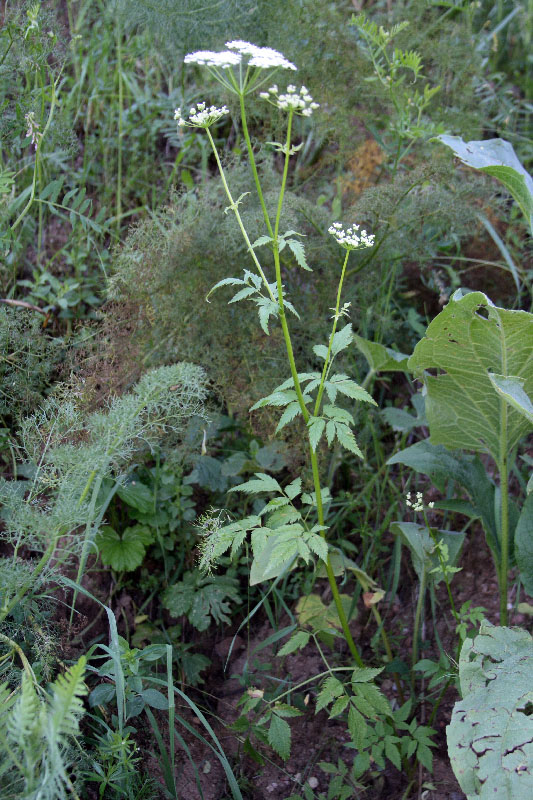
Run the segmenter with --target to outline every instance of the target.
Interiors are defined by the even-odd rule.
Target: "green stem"
[[[291,339],[284,308],[281,278],[281,269],[278,242],[278,236],[284,195],[287,179],[290,154],[290,146],[293,112],[289,111],[289,116],[285,149],[285,160],[282,181],[275,222],[273,248],[281,323],[295,389],[304,420],[307,424],[310,417],[303,397],[295,363]],[[341,600],[329,554],[325,563],[326,570],[337,612],[346,641],[355,661],[359,666],[363,666],[362,660],[349,628],[348,621]],[[309,442],[310,456],[317,507],[318,524],[324,527],[325,523],[317,456]],[[321,530],[321,536],[326,539],[325,530]]]
[[[318,391],[314,411],[314,416],[318,415],[324,390],[326,378],[330,364],[331,351],[339,317],[340,302],[343,283],[350,251],[347,249],[342,269],[341,276],[338,287],[334,319],[331,334],[329,340],[327,353],[321,377],[320,385]]]
[[[248,129],[245,110],[244,96],[243,92],[239,92],[240,107],[241,113],[241,123],[250,161],[257,193],[260,201],[266,226],[270,236],[274,239],[274,234],[265,202],[257,170],[254,154]]]
[[[271,300],[275,301],[275,297],[271,289],[264,272],[256,255],[248,236],[238,209],[238,203],[234,201],[230,190],[226,180],[222,164],[214,141],[209,129],[207,127],[206,132],[210,142],[217,164],[221,177],[224,189],[230,202],[230,207],[233,211],[237,220],[240,229],[251,256],[269,294]]]
[[[509,525],[508,474],[507,431],[507,403],[501,399],[500,450],[500,461],[499,465],[501,501],[501,544],[500,583],[500,625],[506,626],[508,619],[507,603],[508,599],[508,577],[509,555]]]
[[[118,69],[118,144],[117,167],[116,202],[116,219],[117,229],[120,229],[120,223],[122,203],[121,188],[122,190],[122,148],[123,126],[123,86],[122,63],[122,33],[120,23],[118,19],[116,34],[117,59]]]
[[[427,572],[424,567],[420,582],[419,591],[415,615],[413,634],[412,657],[412,665],[414,666],[418,661],[419,637],[422,614],[424,604],[427,582]]]

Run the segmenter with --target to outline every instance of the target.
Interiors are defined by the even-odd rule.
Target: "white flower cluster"
[[[422,492],[416,492],[416,498],[414,501],[410,498],[412,497],[411,492],[406,493],[406,505],[411,508],[412,508],[414,512],[420,512],[424,510],[423,496]],[[434,506],[434,502],[427,503],[427,508],[432,509]]]
[[[299,93],[294,85],[289,85],[285,93],[279,93],[277,85],[273,85],[267,92],[260,92],[260,97],[267,100],[272,104],[283,110],[293,110],[294,112],[303,116],[309,117],[315,109],[319,108],[319,104],[315,102],[305,86],[302,86]]]
[[[228,51],[217,52],[211,51],[196,51],[185,56],[184,63],[194,63],[205,66],[213,67],[217,67],[222,69],[229,68],[240,63],[241,59],[240,54]]]
[[[206,103],[202,102],[190,108],[188,121],[183,117],[181,108],[175,109],[174,119],[178,121],[178,126],[183,126],[203,128],[208,128],[222,117],[229,114],[229,109],[225,105],[221,107],[211,106],[207,108]]]
[[[296,66],[277,51],[271,48],[258,46],[242,40],[235,40],[226,43],[227,50],[217,52],[204,50],[194,52],[185,56],[184,62],[224,69],[230,68],[241,63],[244,56],[249,56],[248,65],[263,69],[280,68],[296,70]]]
[[[337,242],[346,249],[356,249],[374,246],[375,234],[367,234],[366,230],[360,231],[360,226],[354,224],[344,230],[340,222],[334,222],[327,231],[334,236]]]

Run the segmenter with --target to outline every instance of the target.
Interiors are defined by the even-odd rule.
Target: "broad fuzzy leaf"
[[[495,389],[488,375],[489,371],[503,377],[515,377],[523,380],[523,390],[529,395],[533,394],[533,315],[523,311],[514,311],[497,308],[482,292],[474,292],[464,295],[458,290],[443,310],[432,322],[409,360],[409,366],[424,383],[427,389],[426,410],[433,444],[442,444],[451,449],[463,449],[490,453],[497,463],[500,459],[500,435],[501,405],[506,402]],[[511,451],[530,426],[529,420],[513,408],[509,408],[507,423],[507,451]],[[439,373],[431,376],[428,370]]]
[[[533,797],[533,717],[527,712],[533,701],[531,678],[533,670],[533,639],[526,630],[493,627],[488,621],[482,621],[478,637],[465,640],[460,654],[459,673],[463,698],[455,704],[450,725],[447,729],[448,750],[453,770],[462,789],[469,800],[520,800]]]
[[[530,493],[524,503],[515,531],[515,539],[514,543],[516,558],[516,562],[520,570],[520,577],[527,593],[533,597],[533,493]]]
[[[490,373],[488,376],[493,386],[500,396],[504,398],[509,404],[529,420],[530,424],[533,425],[533,404],[524,390],[524,379],[515,377],[507,377]]]
[[[508,190],[519,205],[533,233],[533,180],[519,160],[510,142],[499,138],[482,141],[472,141],[465,143],[460,136],[439,135],[438,139],[453,150],[455,154],[467,165],[484,172],[498,179]]]
[[[420,581],[425,571],[427,576],[431,570],[440,567],[438,555],[434,550],[434,542],[425,525],[419,525],[415,523],[401,522],[394,522],[391,526],[391,531],[396,534],[400,534],[410,550],[414,567]],[[436,541],[441,541],[448,546],[449,563],[452,567],[456,564],[465,536],[464,532],[453,532],[445,530],[439,530],[435,532]],[[429,577],[438,584],[442,579],[441,574],[437,573]],[[449,575],[450,581],[454,575]]]
[[[135,570],[143,561],[146,550],[142,535],[138,535],[137,526],[125,530],[121,537],[111,526],[104,526],[98,534],[96,540],[102,563],[119,572]]]
[[[375,372],[401,371],[408,372],[407,363],[409,356],[391,349],[381,344],[367,340],[355,334],[353,339],[356,346],[365,357],[371,370]]]

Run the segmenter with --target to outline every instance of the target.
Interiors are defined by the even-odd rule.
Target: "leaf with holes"
[[[427,391],[426,408],[432,444],[444,444],[448,448],[490,453],[496,462],[508,453],[500,453],[501,441],[501,416],[502,404],[508,405],[494,387],[489,377],[489,371],[504,378],[512,376],[521,379],[523,390],[529,395],[533,394],[533,315],[527,312],[508,310],[496,307],[483,292],[474,292],[464,295],[458,290],[443,310],[430,324],[423,339],[418,343],[408,365],[424,383]],[[518,411],[509,406],[507,416],[507,451],[511,451],[530,427],[530,422]]]
[[[493,626],[487,621],[482,621],[479,634],[474,640],[467,638],[462,647],[459,664],[459,675],[463,699],[455,704],[447,734],[448,750],[453,770],[462,789],[469,800],[519,800],[533,797],[533,718],[531,714],[533,695],[531,676],[533,669],[533,639],[526,630]]]

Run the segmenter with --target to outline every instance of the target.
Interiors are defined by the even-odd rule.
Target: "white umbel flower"
[[[206,103],[202,102],[190,108],[188,119],[185,119],[180,108],[175,109],[174,118],[180,127],[188,126],[186,127],[208,128],[225,115],[229,114],[229,110],[227,106],[218,107],[214,106],[207,107]]]
[[[340,222],[335,222],[329,227],[328,231],[344,249],[351,250],[374,246],[375,235],[371,234],[367,234],[366,230],[360,231],[360,226],[354,224],[345,230]]]
[[[184,59],[184,63],[194,63],[205,66],[216,67],[223,69],[229,68],[239,64],[242,58],[241,54],[237,52],[231,52],[227,50],[219,52],[209,51],[197,51],[186,55]]]
[[[308,117],[312,115],[313,111],[319,108],[319,104],[315,102],[305,86],[302,86],[298,93],[296,86],[290,84],[285,93],[280,93],[278,89],[277,85],[270,87],[267,92],[261,92],[259,96],[274,105],[283,110],[290,110],[299,115]]]
[[[226,41],[226,47],[232,51],[236,51],[242,55],[250,56],[248,63],[251,66],[263,69],[276,68],[281,68],[295,70],[297,69],[295,65],[287,59],[279,52],[271,48],[265,47],[260,47],[248,42],[241,40]]]

